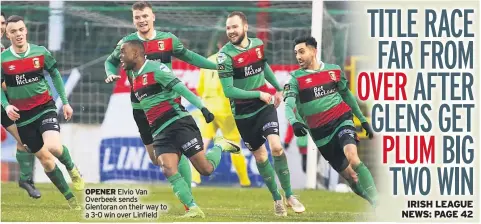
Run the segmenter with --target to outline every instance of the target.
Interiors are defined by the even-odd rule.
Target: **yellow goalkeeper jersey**
[[[208,109],[215,115],[228,114],[232,114],[229,100],[225,97],[220,81],[218,74],[216,70],[200,69],[200,74],[197,92],[202,99]],[[217,64],[217,53],[207,59]]]

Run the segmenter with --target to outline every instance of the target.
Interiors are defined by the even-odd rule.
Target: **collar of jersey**
[[[14,56],[18,58],[23,58],[15,52],[12,46],[11,46],[9,47],[11,52]],[[25,58],[29,53],[30,49],[30,45],[31,44],[27,43],[27,50],[24,55]]]
[[[251,48],[252,42],[248,37],[248,39],[249,43],[247,48],[243,48],[235,45],[233,45],[236,49],[244,51],[246,51],[246,50]]]
[[[321,61],[319,61],[320,65],[320,69],[318,70],[307,70],[307,69],[304,71],[310,72],[314,72],[319,71],[324,69],[325,64]]]
[[[148,40],[151,40],[155,38],[157,34],[155,29],[151,38],[148,38]],[[147,40],[142,37],[141,36],[137,30],[137,33],[136,33],[139,39],[143,41],[144,41]]]
[[[139,70],[137,73],[137,75],[141,74],[141,73],[149,60],[148,59],[146,60],[145,61],[143,65]]]

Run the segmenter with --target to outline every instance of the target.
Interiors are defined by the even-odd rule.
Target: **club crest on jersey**
[[[143,74],[145,75],[142,75],[142,85],[147,85],[148,81],[147,76],[147,74]]]
[[[263,56],[260,48],[256,48],[256,51],[255,49],[258,58],[261,59],[262,57]]]
[[[165,46],[164,41],[160,41],[159,40],[158,45],[159,50],[165,50]]]
[[[338,80],[336,79],[336,75],[334,71],[329,71],[328,74],[329,74],[331,79],[334,81]]]
[[[33,62],[34,68],[40,68],[40,63],[39,58],[33,58]]]

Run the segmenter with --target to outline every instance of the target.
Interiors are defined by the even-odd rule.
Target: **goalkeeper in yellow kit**
[[[204,147],[207,149],[211,140],[215,137],[217,130],[221,130],[224,138],[233,142],[240,143],[241,137],[232,114],[229,100],[225,96],[216,70],[202,69],[201,68],[197,92],[207,108],[214,114],[215,118],[213,122],[207,124],[204,119],[196,119],[198,123],[204,143]],[[251,184],[247,171],[246,159],[242,153],[240,154],[231,154],[231,160],[234,166],[238,176],[241,187],[249,187]],[[201,179],[200,174],[194,169],[192,169],[192,181],[196,184],[201,184]],[[217,64],[217,53],[207,59]],[[223,45],[220,41],[219,46],[222,47]]]

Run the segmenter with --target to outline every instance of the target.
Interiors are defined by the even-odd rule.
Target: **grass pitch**
[[[52,184],[36,184],[37,188],[41,191],[42,197],[36,200],[29,197],[25,191],[19,188],[17,183],[10,182],[1,184],[1,222],[86,222],[195,222],[269,222],[273,221],[282,222],[320,222],[367,221],[372,215],[369,204],[353,193],[336,193],[319,190],[298,190],[294,191],[306,208],[306,212],[299,215],[288,209],[288,217],[276,217],[273,212],[273,202],[270,194],[266,188],[240,188],[218,187],[201,187],[193,188],[194,197],[196,202],[206,215],[206,219],[179,219],[178,217],[184,214],[184,208],[172,192],[171,188],[166,185],[156,185],[152,184],[138,185],[99,184],[87,185],[86,188],[107,188],[111,187],[131,189],[140,188],[148,190],[149,195],[139,197],[141,202],[150,204],[159,203],[168,205],[168,211],[160,213],[158,219],[86,219],[84,211],[71,211],[65,199]],[[81,203],[85,204],[83,192],[76,192],[77,197]]]

